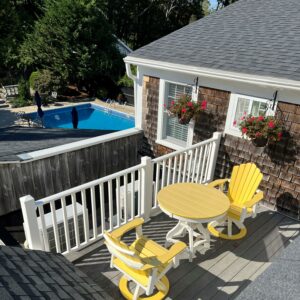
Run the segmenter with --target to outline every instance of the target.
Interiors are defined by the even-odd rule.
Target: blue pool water
[[[78,129],[88,129],[111,130],[122,130],[132,128],[136,125],[135,124],[134,117],[111,109],[108,109],[98,105],[87,103],[89,104],[76,105],[76,110],[77,108],[79,122],[78,123]],[[48,110],[44,111],[43,122],[44,127],[49,128],[73,128],[71,111],[74,106],[57,109]],[[26,114],[33,120],[38,119],[37,113]]]

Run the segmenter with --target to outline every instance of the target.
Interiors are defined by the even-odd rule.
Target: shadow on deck
[[[203,255],[198,254],[191,264],[186,260],[182,260],[178,268],[172,270],[167,273],[171,286],[169,294],[167,299],[234,299],[243,290],[259,275],[268,268],[274,258],[279,255],[300,232],[300,223],[294,220],[272,211],[261,208],[258,216],[254,219],[249,218],[246,222],[248,233],[244,239],[237,241],[229,241],[218,239],[213,239],[211,243],[211,249]],[[118,283],[121,273],[109,267],[110,256],[104,245],[89,254],[77,260],[74,264],[102,287],[115,299],[123,299],[118,289]],[[172,219],[161,213],[143,226],[143,233],[157,242],[164,245],[166,233],[177,223]],[[123,240],[130,243],[135,237],[131,234]]]

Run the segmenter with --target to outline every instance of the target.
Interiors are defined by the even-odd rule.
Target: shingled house
[[[133,52],[125,58],[128,75],[135,79],[136,115],[136,127],[142,128],[153,155],[158,156],[203,140],[211,136],[214,131],[224,131],[218,158],[215,177],[224,177],[229,174],[233,165],[250,161],[256,163],[265,175],[261,187],[265,193],[265,199],[271,206],[286,210],[300,217],[300,156],[299,152],[300,134],[300,1],[294,0],[285,2],[278,0],[240,0],[234,4],[191,24]],[[264,109],[267,115],[274,115],[283,122],[285,131],[283,140],[275,145],[262,148],[254,146],[251,141],[244,139],[239,129],[233,122],[244,112],[258,114],[260,109]],[[169,101],[184,93],[190,95],[194,101],[205,99],[208,103],[206,112],[187,125],[179,124],[177,118],[171,117],[165,112],[164,105],[168,105]],[[137,76],[131,73],[131,65],[137,65]]]

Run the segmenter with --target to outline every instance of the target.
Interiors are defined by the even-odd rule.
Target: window
[[[241,133],[239,129],[239,124],[241,123],[243,116],[250,114],[254,116],[265,115],[274,115],[275,107],[273,111],[269,106],[270,100],[264,99],[248,96],[236,94],[231,94],[231,96],[227,116],[225,130],[226,133],[238,136],[241,136]]]
[[[168,147],[175,149],[180,149],[187,146],[189,144],[191,144],[191,140],[193,135],[193,121],[186,125],[183,125],[178,122],[178,118],[169,114],[167,110],[164,106],[168,108],[171,106],[172,101],[178,101],[182,95],[186,94],[191,96],[194,100],[193,89],[191,86],[172,83],[164,82],[164,90],[160,92],[163,94],[159,97],[163,97],[160,102],[162,104],[160,108],[162,111],[159,118],[158,132],[157,135],[158,139],[157,142]]]

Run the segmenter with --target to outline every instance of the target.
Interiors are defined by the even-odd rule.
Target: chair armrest
[[[222,185],[226,184],[225,183],[230,181],[231,180],[227,178],[225,179],[218,179],[206,185],[209,187],[214,187]]]
[[[144,219],[142,218],[136,218],[126,224],[115,230],[111,232],[111,235],[115,238],[119,239],[120,238],[126,233],[131,230],[136,228],[140,226],[144,223]]]
[[[187,248],[187,245],[183,242],[179,241],[173,245],[172,246],[168,251],[167,253],[158,257],[162,264],[164,264],[168,263],[179,254]]]
[[[252,199],[244,203],[244,204],[247,208],[251,208],[252,207],[256,204],[263,199],[264,196],[262,191],[260,191],[258,192],[254,195]]]

